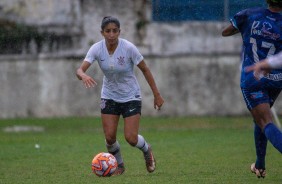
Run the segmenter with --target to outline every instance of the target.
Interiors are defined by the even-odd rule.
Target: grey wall
[[[72,46],[56,51],[44,50],[39,53],[15,55],[0,55],[0,118],[27,117],[80,116],[96,116],[100,114],[99,104],[101,85],[103,76],[97,64],[92,65],[88,73],[98,81],[98,86],[90,89],[85,89],[82,83],[76,79],[75,73],[91,44],[102,39],[100,32],[100,23],[103,16],[110,15],[119,17],[121,24],[121,36],[136,44],[142,53],[154,76],[165,102],[163,109],[159,112],[153,110],[153,96],[141,72],[136,69],[136,73],[142,89],[143,101],[142,114],[148,116],[227,115],[240,115],[248,113],[244,104],[239,86],[239,72],[241,44],[241,39],[239,35],[228,38],[221,38],[221,30],[229,23],[223,22],[205,22],[157,23],[151,21],[151,6],[150,1],[112,0],[107,1],[99,0],[68,0],[58,1],[52,0],[46,1],[42,0],[32,1],[3,0],[0,4],[0,14],[10,20],[24,22],[29,25],[37,25],[42,31],[49,27],[48,31],[55,32],[58,36],[66,34],[76,38]],[[136,22],[145,21],[145,26],[140,29],[136,29]],[[280,107],[282,102],[278,101],[277,106]],[[24,1],[24,5],[18,6]]]
[[[143,114],[155,116],[157,115],[174,116],[199,115],[234,115],[241,114],[245,112],[238,85],[238,56],[199,56],[165,57],[161,58],[147,56],[146,61],[154,75],[159,88],[166,102],[160,114],[153,110],[153,95],[140,70],[136,69],[136,73],[142,89],[143,103]],[[100,90],[103,76],[97,64],[92,65],[88,73],[96,79],[99,84],[94,88],[86,89],[80,81],[78,81],[75,75],[75,70],[80,64],[80,60],[70,60],[54,58],[31,58],[27,60],[18,59],[3,61],[0,62],[0,71],[1,75],[0,82],[1,86],[0,99],[0,105],[1,117],[21,117],[34,116],[39,117],[62,116],[70,116],[99,115],[100,110],[99,108]]]

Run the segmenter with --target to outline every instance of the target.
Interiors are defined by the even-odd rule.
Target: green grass
[[[149,175],[146,171],[142,153],[138,150],[128,145],[123,138],[123,122],[121,121],[118,132],[118,136],[127,171],[122,175],[117,177],[100,178],[91,173],[91,161],[94,155],[105,150],[104,137],[99,118],[90,118],[23,119],[0,119],[0,183],[11,184],[24,183],[28,184],[33,183],[48,184],[52,183],[83,184],[91,183],[140,184],[170,183],[191,184],[223,184],[282,183],[281,154],[269,143],[267,153],[267,178],[258,180],[249,170],[250,165],[255,159],[255,152],[253,140],[252,121],[247,117],[198,117],[176,118],[149,118],[143,117],[141,121],[140,132],[152,146],[157,162],[157,170]],[[4,128],[12,125],[21,125],[40,126],[44,127],[45,132],[3,132]],[[34,144],[39,144],[40,148],[36,149]]]

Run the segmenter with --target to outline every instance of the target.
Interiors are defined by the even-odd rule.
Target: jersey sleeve
[[[92,64],[95,60],[96,62],[97,51],[98,53],[97,46],[96,45],[92,45],[88,51],[84,60],[85,61],[86,61]]]
[[[240,31],[241,31],[244,26],[244,22],[245,23],[247,18],[248,18],[247,14],[247,10],[243,10],[239,12],[234,16],[234,17],[230,19],[230,21],[233,26]]]
[[[132,61],[135,65],[138,65],[144,58],[135,45],[132,44],[130,48],[130,53]]]

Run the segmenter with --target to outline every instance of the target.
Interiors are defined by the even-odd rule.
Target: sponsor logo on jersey
[[[269,38],[273,40],[278,40],[280,38],[280,34],[279,34],[272,32],[272,25],[268,22],[254,21],[252,25],[251,32],[252,35],[257,35]]]

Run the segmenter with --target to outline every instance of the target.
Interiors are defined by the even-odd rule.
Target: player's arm
[[[77,68],[76,75],[79,80],[82,80],[86,88],[93,87],[98,84],[96,82],[92,77],[91,77],[85,73],[88,68],[89,68],[91,64],[89,62],[85,61],[84,60],[78,69]]]
[[[245,68],[246,73],[247,72],[249,72],[253,71],[254,73],[255,78],[258,80],[259,80],[264,76],[271,71],[271,66],[269,65],[269,61],[270,60],[266,59],[264,60],[263,60]]]
[[[224,29],[222,32],[222,36],[226,37],[227,36],[231,36],[235,34],[239,33],[239,30],[235,28],[231,23],[230,25],[225,28]]]
[[[253,65],[246,67],[246,72],[255,71],[255,73],[261,72],[264,71],[273,69],[270,64],[269,61],[269,59],[264,59],[266,60],[263,60]]]
[[[154,96],[154,108],[160,110],[160,109],[164,102],[164,100],[160,94],[160,93],[156,85],[155,81],[151,72],[144,61],[143,59],[137,66],[142,72],[152,91]]]
[[[268,61],[269,68],[272,69],[281,69],[282,67],[282,52],[281,52],[277,54],[269,57],[266,61],[267,63]]]
[[[246,67],[245,71],[248,72],[249,72],[253,71],[257,79],[259,79],[259,76],[262,76],[270,72],[272,68],[273,69],[281,69],[282,67],[282,52],[280,52],[280,53],[265,59],[253,65]]]

